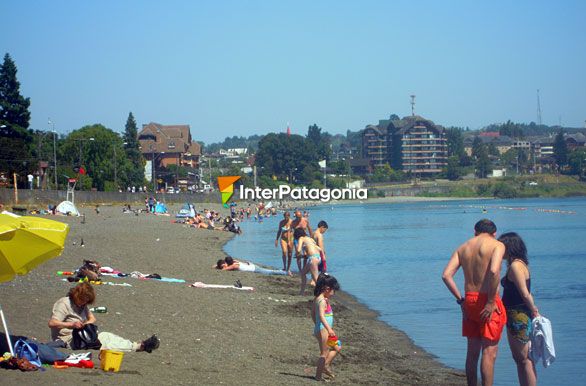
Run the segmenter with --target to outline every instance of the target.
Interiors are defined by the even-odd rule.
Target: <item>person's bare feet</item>
[[[334,377],[335,379],[335,375],[332,371],[331,368],[326,368],[328,367],[324,368],[323,373],[327,376],[333,379]]]

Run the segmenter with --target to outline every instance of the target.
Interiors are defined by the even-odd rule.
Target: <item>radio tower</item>
[[[412,116],[415,116],[414,109],[415,103],[415,99],[416,95],[411,95],[410,97],[411,99],[411,103],[410,101],[411,105],[412,111]]]
[[[537,121],[538,125],[542,125],[542,117],[541,113],[540,100],[539,89],[537,89]]]

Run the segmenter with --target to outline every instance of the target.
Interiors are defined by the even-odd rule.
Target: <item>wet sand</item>
[[[99,369],[99,361],[94,350],[95,369],[49,369],[43,372],[25,373],[0,369],[1,384],[58,384],[62,385],[99,384],[169,384],[284,385],[316,384],[304,370],[314,365],[318,355],[317,342],[312,335],[313,325],[309,315],[311,296],[297,297],[299,277],[266,276],[243,272],[221,272],[210,268],[223,255],[222,247],[233,235],[227,232],[202,230],[171,223],[172,218],[141,214],[122,214],[121,206],[103,207],[98,216],[92,208],[79,208],[86,216],[86,223],[81,225],[81,218],[54,217],[72,226],[63,255],[40,266],[28,275],[0,285],[0,299],[11,333],[47,341],[51,335],[47,325],[53,303],[72,286],[55,273],[60,270],[74,270],[86,259],[93,259],[124,272],[157,273],[165,277],[185,279],[185,284],[127,278],[103,278],[114,283],[130,283],[132,287],[96,285],[97,297],[96,306],[106,306],[109,312],[96,315],[99,328],[139,342],[155,332],[161,340],[161,347],[152,353],[125,353],[120,373],[106,373]],[[343,343],[342,355],[334,360],[335,384],[446,385],[462,385],[466,383],[463,372],[445,367],[416,345],[403,333],[379,321],[376,314],[342,291],[333,298],[332,306],[335,317],[335,329]],[[197,281],[213,284],[233,285],[238,278],[243,285],[255,287],[253,292],[230,289],[211,289],[189,288],[187,284]],[[79,246],[83,237],[85,247]]]

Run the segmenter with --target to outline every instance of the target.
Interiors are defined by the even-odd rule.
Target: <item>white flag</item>
[[[326,160],[322,160],[324,161],[319,161],[318,164],[321,168],[326,168]]]

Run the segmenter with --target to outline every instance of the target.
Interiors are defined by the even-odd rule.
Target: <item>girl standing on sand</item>
[[[278,229],[275,241],[275,248],[280,241],[281,248],[282,250],[283,270],[289,272],[292,259],[293,244],[293,240],[291,226],[292,221],[290,218],[290,214],[288,211],[283,214],[284,219],[279,222]]]
[[[315,298],[313,304],[311,315],[314,322],[314,335],[318,341],[320,354],[317,364],[315,379],[322,382],[324,374],[331,378],[334,378],[330,365],[341,348],[335,333],[332,327],[334,321],[333,314],[329,300],[340,287],[338,282],[334,277],[327,274],[321,274],[318,279],[314,291]]]

